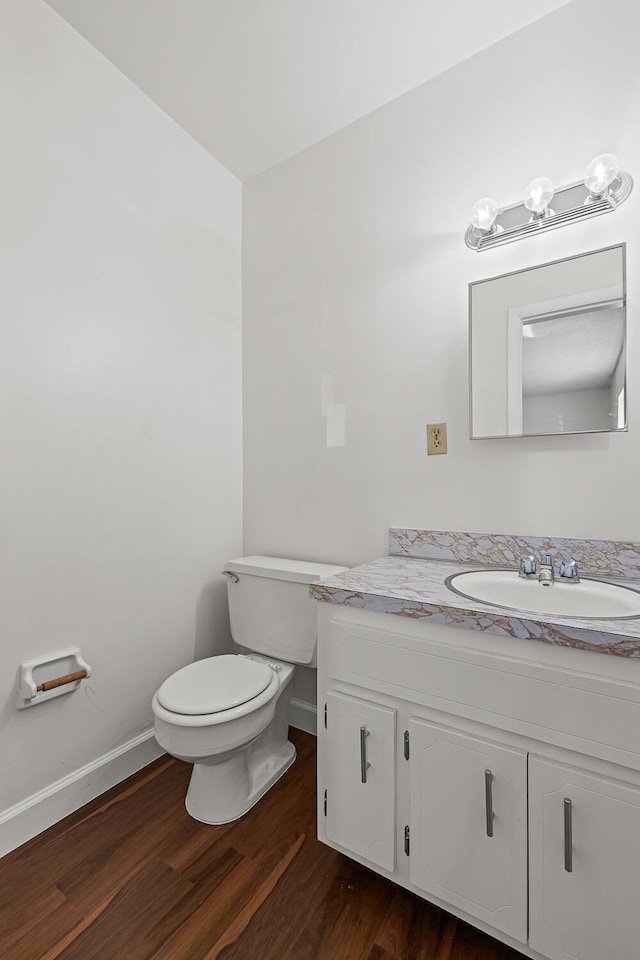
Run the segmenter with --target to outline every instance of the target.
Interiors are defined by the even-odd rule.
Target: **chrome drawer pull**
[[[564,798],[564,868],[566,872],[572,873],[572,851],[573,847],[572,840],[572,801],[568,798]]]
[[[490,769],[485,769],[484,773],[485,779],[485,803],[486,825],[486,833],[488,837],[493,837],[493,818],[494,820],[492,793],[492,784],[493,776]]]
[[[369,732],[365,726],[360,726],[360,752],[361,774],[361,783],[367,783],[367,771],[370,765],[366,758],[366,739],[369,735]]]

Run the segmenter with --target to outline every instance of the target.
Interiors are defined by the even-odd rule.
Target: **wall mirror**
[[[470,392],[470,435],[472,439],[617,431],[627,430],[626,375],[626,244],[622,244],[469,284]]]

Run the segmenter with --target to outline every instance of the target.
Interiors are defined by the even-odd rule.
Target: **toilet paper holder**
[[[26,661],[20,664],[18,676],[18,708],[23,709],[70,692],[78,688],[83,680],[92,675],[92,669],[81,655],[79,648],[70,648],[51,655]]]

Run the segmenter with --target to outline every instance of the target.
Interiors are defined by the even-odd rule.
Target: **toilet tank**
[[[237,583],[230,577],[228,583],[228,595],[231,631],[235,643],[252,651],[293,663],[307,664],[315,662],[316,642],[316,602],[309,597],[309,586],[312,582],[347,571],[347,567],[264,556],[247,556],[226,563],[225,571],[237,575]]]

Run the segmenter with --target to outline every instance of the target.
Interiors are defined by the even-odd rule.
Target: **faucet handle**
[[[524,555],[520,557],[519,564],[519,575],[522,577],[532,577],[536,575],[538,571],[537,564],[534,555]]]
[[[561,560],[559,567],[559,574],[560,578],[576,583],[580,582],[578,567],[577,562],[573,559],[568,560]]]

